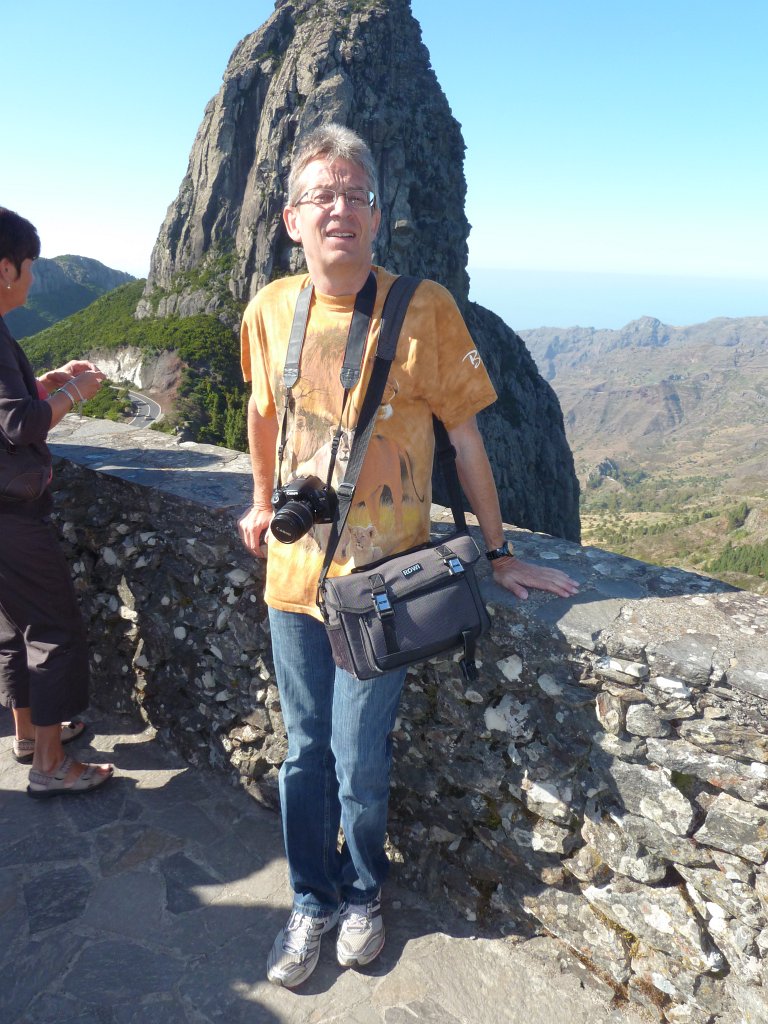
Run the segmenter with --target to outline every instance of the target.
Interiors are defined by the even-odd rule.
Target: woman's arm
[[[71,411],[79,401],[86,401],[95,395],[100,388],[105,376],[97,367],[70,376],[45,400],[51,409],[51,420],[49,429],[61,421],[67,412]],[[63,367],[61,371],[52,371],[52,373],[66,373]],[[75,363],[66,365],[84,365]]]

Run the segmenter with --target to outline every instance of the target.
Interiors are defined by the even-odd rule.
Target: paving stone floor
[[[469,923],[454,919],[393,882],[384,890],[387,943],[380,958],[363,971],[341,970],[335,962],[332,934],[325,939],[317,972],[296,992],[280,989],[265,982],[266,955],[289,910],[290,899],[278,817],[217,775],[192,768],[155,740],[152,730],[124,716],[93,717],[91,729],[71,746],[86,760],[113,760],[117,776],[103,791],[36,802],[26,796],[27,768],[12,760],[12,715],[0,708],[0,1024],[431,1024],[640,1024],[646,1020],[631,1007],[614,1005],[611,992],[552,941],[474,938]]]

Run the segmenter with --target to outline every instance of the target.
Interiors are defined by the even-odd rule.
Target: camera
[[[275,513],[270,525],[270,532],[282,543],[294,543],[302,537],[316,524],[327,524],[332,522],[338,506],[337,497],[333,489],[324,485],[316,476],[295,478],[273,492],[271,503]]]

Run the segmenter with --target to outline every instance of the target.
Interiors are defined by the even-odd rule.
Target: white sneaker
[[[380,900],[378,896],[364,904],[344,903],[339,919],[339,931],[337,941],[337,960],[341,966],[347,967],[367,965],[377,957],[383,948],[385,940],[385,931],[382,917]]]
[[[289,988],[294,988],[307,979],[315,969],[319,958],[321,937],[338,923],[339,910],[332,914],[318,917],[304,913],[294,908],[286,925],[279,933],[269,954],[267,975],[269,982]]]

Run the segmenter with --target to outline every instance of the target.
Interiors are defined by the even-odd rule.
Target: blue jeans
[[[389,870],[384,847],[386,831],[392,746],[391,737],[406,670],[402,669],[363,682],[334,665],[324,625],[309,615],[269,610],[275,671],[288,738],[288,755],[281,768],[279,778],[284,838],[295,905],[308,915],[319,916],[334,912],[343,900],[362,904],[377,894]],[[340,853],[336,848],[340,823],[346,840]]]

